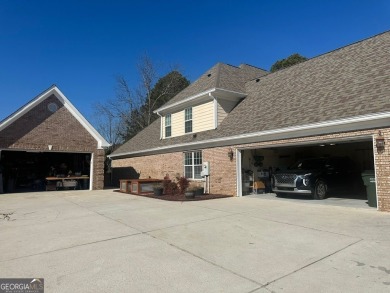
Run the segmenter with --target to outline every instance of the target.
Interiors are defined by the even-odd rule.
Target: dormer
[[[218,127],[223,120],[238,103],[248,95],[244,91],[244,86],[245,82],[251,79],[265,75],[266,71],[247,65],[241,65],[237,67],[225,64],[218,63],[194,82],[163,106],[155,111],[161,118],[161,123],[160,138],[164,139],[214,129]]]

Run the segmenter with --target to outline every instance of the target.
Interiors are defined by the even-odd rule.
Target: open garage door
[[[369,170],[374,170],[374,163],[373,144],[371,138],[352,141],[335,141],[323,143],[269,147],[265,148],[247,149],[241,150],[241,182],[238,182],[242,195],[256,194],[261,192],[270,193],[275,192],[275,188],[272,187],[272,175],[279,173],[288,173],[289,168],[295,163],[307,159],[322,158],[319,163],[339,165],[330,170],[326,176],[326,198],[368,199],[360,174],[364,171]],[[284,178],[286,184],[281,187],[276,191],[279,196],[304,199],[313,197],[312,188],[308,188],[301,193],[295,192],[290,186],[288,180],[293,181],[298,179],[291,175],[290,178]],[[332,162],[331,158],[335,158]],[[334,170],[333,174],[329,174]]]
[[[0,158],[0,167],[2,170],[3,193],[24,192],[40,191],[49,190],[78,189],[89,189],[91,177],[91,153],[74,153],[52,152],[46,152],[8,151],[2,150]]]

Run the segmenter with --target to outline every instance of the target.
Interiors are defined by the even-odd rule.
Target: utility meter
[[[202,177],[209,176],[210,176],[210,163],[208,162],[203,162],[202,167],[201,175]]]

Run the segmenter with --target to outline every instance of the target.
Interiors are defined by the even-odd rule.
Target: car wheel
[[[320,179],[316,182],[316,183],[313,194],[313,198],[319,200],[321,200],[325,198],[327,193],[328,186],[327,186],[326,182]]]

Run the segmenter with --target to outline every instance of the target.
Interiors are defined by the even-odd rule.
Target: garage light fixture
[[[231,162],[233,159],[234,154],[232,148],[230,148],[228,152],[228,156]]]
[[[51,151],[53,146],[52,145],[48,145],[48,149]]]
[[[376,138],[376,147],[378,151],[383,151],[385,147],[385,141],[384,137],[383,137],[381,132],[379,130],[379,134],[380,136]]]
[[[378,150],[383,150],[385,146],[385,142],[384,138],[377,138],[376,141],[376,146]]]
[[[322,144],[318,146],[323,147],[326,146],[324,145],[326,144]]]

